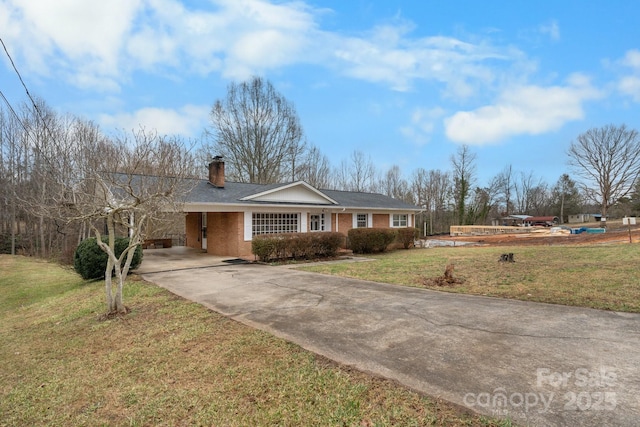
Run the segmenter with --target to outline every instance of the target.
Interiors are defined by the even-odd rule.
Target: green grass
[[[637,265],[640,254],[640,244],[618,244],[617,245],[563,246],[464,247],[399,250],[370,257],[374,260],[369,262],[325,264],[301,267],[303,270],[408,286],[423,287],[428,280],[443,275],[447,264],[454,263],[454,276],[463,280],[462,284],[451,286],[431,286],[432,288],[450,292],[484,295],[629,312],[640,312],[640,278]],[[504,263],[498,262],[501,253],[515,253],[515,263]]]
[[[53,295],[59,295],[78,288],[85,282],[69,268],[62,268],[55,264],[31,258],[21,257],[3,259],[0,265],[1,278],[0,283],[0,314],[20,307],[42,301]]]
[[[236,426],[388,426],[508,426],[512,423],[466,414],[450,404],[415,393],[393,382],[367,375],[335,364],[274,336],[245,326],[178,297],[165,290],[132,277],[125,288],[125,300],[132,311],[125,317],[99,321],[104,309],[102,282],[83,282],[71,271],[52,264],[19,257],[0,256],[0,340],[3,344],[0,348],[0,426],[41,425],[98,426],[213,425]]]

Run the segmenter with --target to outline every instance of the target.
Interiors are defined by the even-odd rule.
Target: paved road
[[[170,271],[180,265],[167,263],[166,259],[157,265],[146,252],[142,268],[144,278],[243,323],[265,330],[296,343],[307,349],[363,371],[394,379],[413,389],[459,404],[488,415],[506,415],[519,425],[548,426],[640,426],[640,315],[453,294],[308,273],[285,268],[252,264],[236,265],[215,260]]]

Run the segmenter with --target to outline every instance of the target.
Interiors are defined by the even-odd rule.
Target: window
[[[392,219],[392,227],[407,227],[408,225],[408,215],[406,214],[393,214]]]
[[[323,213],[321,214],[314,214],[310,215],[310,225],[309,227],[310,231],[325,231],[325,214]]]
[[[367,226],[367,214],[357,214],[357,218],[356,227],[359,228],[366,228]]]
[[[252,235],[267,234],[290,233],[298,232],[298,213],[252,213]]]

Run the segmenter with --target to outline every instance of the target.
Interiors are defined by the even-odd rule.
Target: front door
[[[321,213],[317,214],[311,214],[310,217],[310,222],[309,227],[310,231],[326,231],[325,219],[325,215],[324,213]]]
[[[207,213],[205,212],[203,213],[202,214],[202,218],[201,222],[202,224],[201,233],[202,249],[205,250],[207,249]]]

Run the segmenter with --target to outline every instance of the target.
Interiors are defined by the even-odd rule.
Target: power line
[[[42,117],[37,106],[36,106],[35,102],[28,89],[24,81],[13,60],[4,42],[0,36],[0,41],[7,56],[25,91],[31,102],[38,112],[40,116],[40,117],[42,121]]]
[[[4,42],[0,36],[0,42],[2,45],[5,53],[9,60],[25,91],[30,101],[48,134],[54,146],[59,147],[59,145],[53,133],[47,124],[41,111],[27,87]],[[31,136],[35,147],[38,151],[42,153],[42,150],[39,146],[37,139],[31,135],[26,126],[19,117],[4,95],[2,93],[2,98],[9,107],[13,114],[25,130],[28,136]],[[45,156],[45,159],[50,166],[53,167],[52,161]]]
[[[30,136],[29,131],[24,123],[18,115],[2,91],[0,89],[0,96],[4,101],[7,106],[14,117],[20,124],[27,134],[28,135]]]

